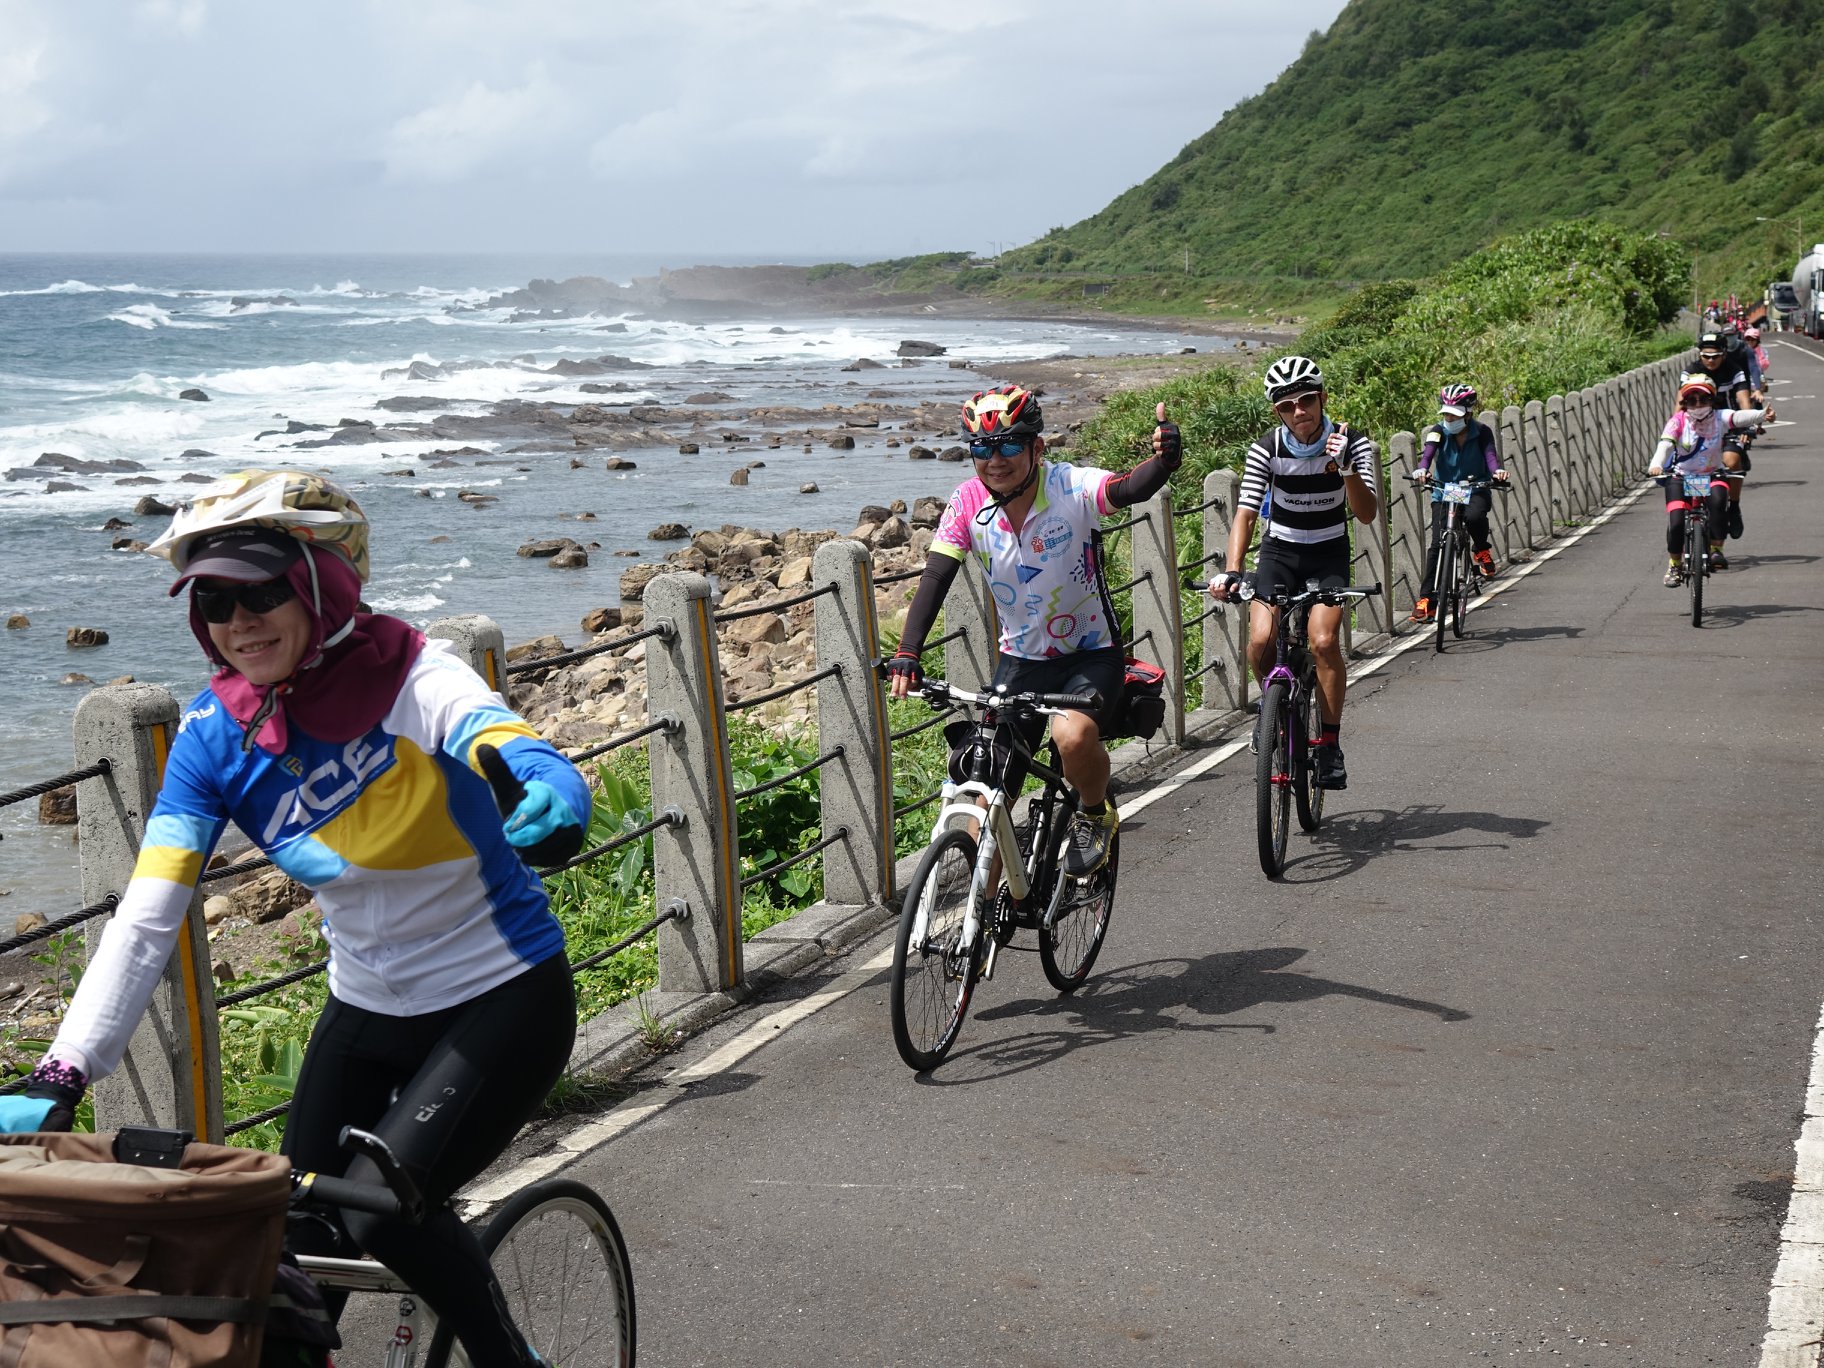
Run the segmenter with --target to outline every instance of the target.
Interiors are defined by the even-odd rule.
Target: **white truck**
[[[1798,317],[1798,329],[1814,338],[1824,338],[1824,243],[1819,243],[1797,263],[1790,281],[1799,306]]]

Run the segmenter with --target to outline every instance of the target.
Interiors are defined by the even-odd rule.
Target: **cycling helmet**
[[[1761,337],[1761,329],[1755,326],[1750,326],[1743,330],[1742,337],[1750,343],[1755,343],[1759,341]]]
[[[1478,406],[1478,395],[1476,390],[1467,384],[1447,384],[1439,391],[1440,413],[1451,417],[1462,417]]]
[[[369,578],[368,521],[358,504],[339,484],[319,475],[292,470],[251,470],[236,472],[198,490],[192,501],[180,507],[168,529],[147,548],[150,553],[169,559],[180,573],[170,592],[175,595],[186,581],[191,554],[199,541],[233,528],[259,528],[282,533],[310,547],[327,548],[339,553],[363,583]]]
[[[1698,337],[1697,344],[1700,351],[1714,351],[1723,352],[1728,350],[1728,341],[1721,332],[1712,330],[1705,332]]]
[[[1688,395],[1704,395],[1714,400],[1717,393],[1717,388],[1713,378],[1700,373],[1688,373],[1681,378],[1678,393],[1678,399],[1681,404]]]
[[[1273,404],[1288,396],[1326,388],[1322,372],[1314,362],[1304,356],[1290,355],[1278,359],[1269,366],[1263,378],[1263,385],[1268,401]]]
[[[973,437],[1038,436],[1043,428],[1042,408],[1033,393],[1015,384],[1008,384],[997,389],[978,393],[962,405],[961,414],[965,434]]]

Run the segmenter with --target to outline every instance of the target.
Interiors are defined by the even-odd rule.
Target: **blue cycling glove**
[[[0,1133],[32,1133],[52,1131],[67,1132],[72,1128],[75,1110],[86,1091],[87,1079],[79,1069],[60,1061],[48,1060],[40,1063],[22,1093],[0,1098]]]
[[[54,1099],[17,1096],[0,1097],[0,1133],[12,1134],[41,1132],[46,1129],[44,1122],[49,1114],[58,1104]]]
[[[581,849],[584,837],[581,822],[566,800],[547,782],[535,779],[524,782],[524,796],[504,824],[507,839],[530,865],[553,865],[567,860]]]

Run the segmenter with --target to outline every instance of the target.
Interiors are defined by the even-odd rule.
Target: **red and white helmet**
[[[962,405],[961,414],[965,433],[973,437],[990,438],[1006,436],[1038,436],[1043,428],[1042,408],[1033,393],[1015,384],[1009,384],[994,390],[978,393]]]

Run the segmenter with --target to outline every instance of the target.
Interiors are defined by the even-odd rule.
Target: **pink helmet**
[[[1744,339],[1750,342],[1758,342],[1761,336],[1761,332],[1759,328],[1754,326],[1750,326],[1744,329],[1743,335]]]

